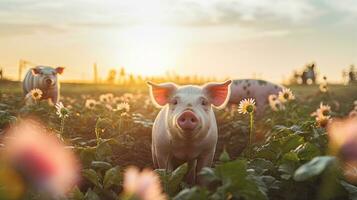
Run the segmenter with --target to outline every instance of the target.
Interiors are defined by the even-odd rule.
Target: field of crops
[[[151,193],[145,193],[147,199],[155,199],[170,198],[179,200],[220,199],[357,199],[356,177],[353,173],[357,166],[349,163],[348,154],[356,154],[356,150],[347,149],[347,154],[335,153],[345,144],[336,142],[339,146],[333,146],[334,142],[324,123],[318,122],[311,114],[317,110],[322,103],[331,107],[328,121],[347,117],[354,108],[354,102],[357,98],[357,86],[329,85],[327,92],[320,92],[318,85],[290,87],[296,98],[284,104],[285,109],[274,111],[268,108],[262,117],[255,119],[251,128],[249,116],[238,113],[237,108],[233,106],[223,110],[215,111],[219,132],[219,136],[214,165],[210,168],[206,168],[199,174],[206,180],[207,185],[190,187],[182,180],[187,170],[186,164],[171,172],[160,169],[155,171],[160,177],[163,194],[152,192],[160,188],[149,186]],[[75,154],[80,161],[81,171],[81,179],[65,198],[74,199],[135,199],[137,194],[132,194],[125,189],[124,174],[128,166],[135,166],[141,169],[153,167],[151,156],[151,127],[159,109],[155,108],[149,98],[148,88],[143,86],[137,87],[123,87],[115,85],[61,84],[61,100],[67,112],[59,116],[55,108],[44,101],[29,106],[25,106],[20,83],[14,82],[0,82],[0,131],[3,140],[5,130],[18,121],[32,119],[39,122],[47,129],[58,136]],[[29,199],[47,199],[46,195],[32,188],[22,191],[21,197]],[[9,185],[0,173],[0,197],[8,197]],[[250,128],[253,129],[254,140],[252,146],[248,148]],[[347,137],[345,133],[341,131],[339,138]],[[144,171],[150,175],[149,171]]]

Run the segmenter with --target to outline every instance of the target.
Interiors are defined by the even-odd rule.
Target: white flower
[[[129,167],[126,171],[125,170],[123,187],[124,191],[124,195],[129,198],[128,199],[151,200],[165,200],[168,198],[163,194],[159,178],[158,177],[153,171],[146,169],[144,169],[141,173],[137,168],[133,167]]]
[[[269,99],[269,104],[272,110],[275,111],[284,110],[285,108],[285,107],[281,101],[279,99],[277,95],[269,95],[268,101]]]
[[[60,118],[67,118],[69,115],[69,110],[65,107],[64,106],[62,103],[63,102],[60,102],[55,105],[55,106],[57,110],[56,113]]]
[[[106,103],[109,103],[109,100],[107,94],[103,94],[99,96],[100,103],[101,102]]]
[[[34,90],[33,88],[30,92],[32,99],[36,100],[40,100],[42,97],[43,93],[40,89],[36,88]]]
[[[108,100],[108,102],[112,102],[114,98],[114,95],[111,93],[107,93],[106,96]]]
[[[321,83],[319,87],[319,88],[322,93],[326,93],[328,90],[327,83]]]
[[[247,99],[244,99],[239,103],[238,112],[242,114],[250,113],[254,112],[255,108],[255,100],[251,98]]]
[[[123,103],[118,104],[116,109],[115,110],[115,111],[119,111],[126,110],[124,111],[129,112],[130,108],[130,106],[127,102],[123,102]]]
[[[323,105],[323,104],[321,101],[320,106],[315,112],[310,115],[312,116],[323,117],[323,116],[327,117],[328,116],[329,118],[331,111],[331,107],[327,105]]]
[[[279,100],[283,103],[287,102],[291,100],[294,100],[295,98],[294,94],[292,92],[289,88],[283,88],[283,90],[279,92]]]
[[[89,109],[94,109],[97,104],[97,101],[93,99],[87,99],[85,103],[85,107]]]
[[[315,119],[318,127],[322,127],[323,128],[327,127],[327,126],[331,120],[330,116],[318,115]]]

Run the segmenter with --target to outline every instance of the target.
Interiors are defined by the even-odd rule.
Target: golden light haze
[[[84,79],[93,80],[92,64],[97,61],[101,78],[105,79],[110,69],[124,67],[130,73],[145,75],[161,75],[173,71],[181,75],[193,75],[239,78],[249,78],[253,76],[279,82],[290,75],[294,69],[299,69],[308,62],[316,61],[320,75],[326,75],[330,81],[342,81],[342,70],[357,62],[357,2],[350,0],[346,1],[308,0],[297,1],[287,0],[239,0],[221,1],[217,0],[197,1],[188,0],[182,1],[155,0],[151,1],[86,1],[80,0],[74,1],[66,0],[58,2],[33,0],[28,1],[14,0],[0,2],[0,64],[9,78],[17,78],[19,59],[24,59],[40,65],[67,66],[62,79],[67,80]]]

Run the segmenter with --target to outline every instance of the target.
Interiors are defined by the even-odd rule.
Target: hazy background
[[[92,64],[97,61],[100,75],[104,80],[109,69],[124,67],[131,73],[146,75],[159,75],[172,70],[181,75],[193,74],[222,77],[241,78],[256,76],[274,81],[281,81],[284,76],[288,77],[294,69],[299,69],[308,62],[315,61],[321,74],[326,75],[330,81],[342,81],[342,70],[347,68],[351,64],[357,64],[357,1],[353,0],[334,1],[330,0],[236,0],[219,1],[215,0],[184,0],[180,1],[160,0],[130,0],[126,1],[68,0],[57,1],[31,0],[0,0],[0,65],[11,78],[17,77],[19,59],[24,59],[37,64],[59,66],[67,66],[62,79],[68,80],[81,79],[93,79]]]

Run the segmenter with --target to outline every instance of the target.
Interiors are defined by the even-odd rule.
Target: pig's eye
[[[206,99],[202,99],[201,102],[202,107],[203,106],[207,106],[208,105],[208,101]]]
[[[178,100],[177,99],[173,99],[172,102],[173,105],[177,105],[178,104]]]

